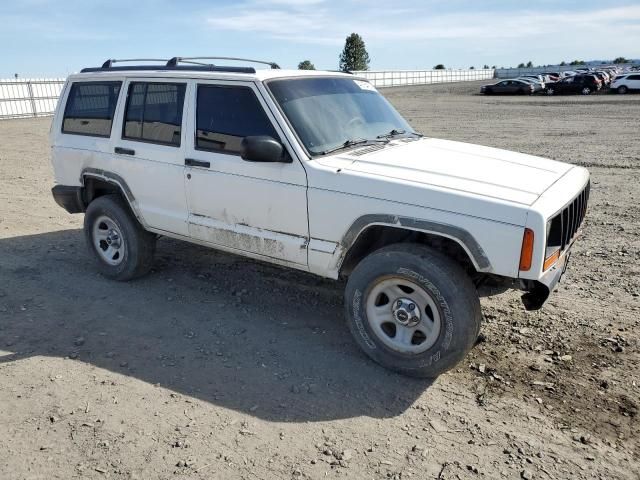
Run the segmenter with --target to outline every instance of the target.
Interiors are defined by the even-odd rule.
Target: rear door
[[[148,227],[185,236],[189,235],[187,222],[188,214],[184,183],[185,130],[182,121],[188,113],[185,103],[189,89],[188,81],[184,80],[161,78],[156,79],[142,78],[131,78],[123,86],[127,96],[122,100],[119,117],[115,130],[112,153],[113,172],[122,176],[130,189],[145,223]]]
[[[268,260],[306,269],[308,234],[306,173],[300,161],[288,146],[285,137],[263,97],[253,82],[225,81],[194,81],[190,95],[195,109],[189,113],[189,136],[187,140],[185,180],[189,205],[189,228],[191,236],[201,241]],[[240,156],[240,146],[244,136],[268,135],[281,141],[288,152],[291,163],[273,163],[245,161]]]

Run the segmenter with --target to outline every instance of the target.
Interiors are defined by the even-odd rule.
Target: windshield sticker
[[[365,90],[372,91],[376,91],[375,87],[371,84],[369,82],[358,80],[354,80],[354,82],[360,89]]]

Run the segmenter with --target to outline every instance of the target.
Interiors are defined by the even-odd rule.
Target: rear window
[[[110,135],[115,110],[122,82],[77,82],[72,84],[65,109],[62,128],[63,133],[103,137],[109,137]]]
[[[123,138],[133,140],[172,146],[180,146],[183,109],[186,85],[182,83],[162,83],[132,82],[129,87],[123,132]]]

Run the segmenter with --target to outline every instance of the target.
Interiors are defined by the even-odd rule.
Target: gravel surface
[[[594,177],[590,208],[566,278],[541,312],[525,313],[516,291],[483,300],[482,340],[460,367],[430,383],[393,375],[369,361],[357,349],[343,320],[342,284],[167,239],[160,240],[153,274],[132,283],[115,283],[96,275],[84,246],[81,216],[66,214],[51,198],[52,179],[47,140],[50,118],[0,121],[0,433],[0,479],[136,478],[140,479],[441,478],[563,478],[638,479],[640,444],[638,433],[640,269],[640,96],[490,97],[478,96],[479,82],[382,90],[417,129],[427,135],[505,148],[588,166]]]

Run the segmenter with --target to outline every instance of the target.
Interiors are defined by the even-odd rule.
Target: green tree
[[[433,67],[434,70],[441,70],[445,69],[445,66],[442,64],[438,64]]]
[[[629,60],[624,57],[618,57],[613,60],[614,65],[615,64],[620,64],[631,63]]]
[[[572,60],[569,65],[575,66],[580,65],[585,65],[585,61],[581,60]]]
[[[518,64],[517,68],[525,68],[525,64],[523,63],[519,63],[521,64]]]
[[[370,58],[365,46],[365,42],[359,34],[353,33],[346,38],[346,39],[344,48],[339,58],[339,69],[344,72],[353,71],[363,71],[369,69]]]
[[[474,70],[476,68],[474,66],[470,66],[469,68],[470,70]]]
[[[528,63],[526,65],[527,68],[532,68],[533,66],[533,65],[532,61],[528,61]]]
[[[566,62],[564,61],[560,61],[562,62],[558,65],[562,66],[566,66]]]
[[[483,69],[489,69],[490,68],[486,63],[483,67]]]
[[[315,67],[313,63],[312,64],[310,60],[304,60],[298,64],[298,69],[301,70],[315,70]]]

